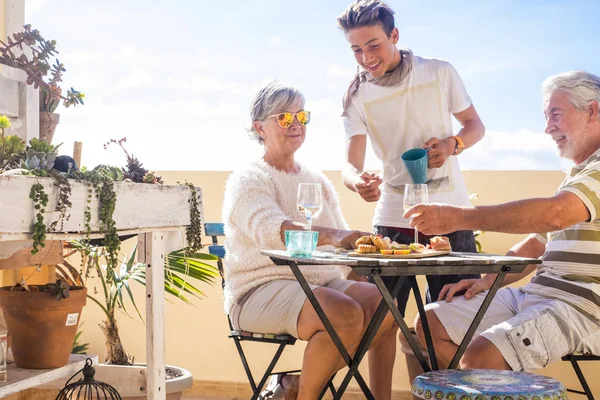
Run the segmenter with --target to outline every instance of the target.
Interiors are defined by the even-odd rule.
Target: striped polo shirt
[[[543,263],[539,266],[536,274],[530,283],[520,288],[525,292],[558,299],[566,302],[596,320],[600,320],[600,149],[584,162],[573,167],[568,175],[560,186],[557,192],[570,192],[578,196],[588,209],[590,214],[590,222],[583,222],[569,227],[563,230],[548,233],[545,237],[537,237],[543,242],[547,242],[545,252],[542,258]]]

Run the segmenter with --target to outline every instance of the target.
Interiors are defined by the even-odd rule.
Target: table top
[[[359,275],[368,275],[372,274],[383,275],[435,275],[481,273],[518,272],[522,272],[529,264],[541,264],[541,260],[537,259],[476,253],[451,252],[448,255],[415,259],[404,259],[356,257],[349,257],[344,253],[336,254],[332,252],[315,251],[311,258],[290,256],[285,250],[262,250],[261,254],[268,256],[279,264],[291,261],[301,264],[318,265],[346,265],[350,267]]]

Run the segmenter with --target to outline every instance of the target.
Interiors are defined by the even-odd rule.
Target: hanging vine
[[[185,249],[185,255],[188,256],[198,252],[202,247],[202,228],[201,217],[199,209],[198,195],[195,187],[193,183],[186,181],[182,184],[189,188],[191,192],[190,205],[190,224],[186,229],[186,236],[187,246]]]
[[[34,201],[34,208],[36,211],[36,218],[33,229],[33,243],[31,253],[33,255],[37,254],[41,248],[45,247],[46,231],[46,227],[44,223],[44,215],[48,202],[48,197],[44,190],[44,186],[38,182],[31,187],[29,197]]]

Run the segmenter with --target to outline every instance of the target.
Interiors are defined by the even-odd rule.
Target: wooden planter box
[[[190,221],[189,203],[191,192],[187,186],[156,185],[120,182],[114,184],[117,197],[116,207],[113,217],[121,234],[173,229],[188,225]],[[46,210],[45,221],[47,227],[59,217],[59,213],[54,211],[59,192],[52,178],[41,178],[26,176],[0,176],[0,240],[26,240],[31,238],[31,231],[36,217],[33,202],[29,197],[31,186],[37,182],[42,184],[50,199]],[[56,226],[57,232],[49,232],[48,239],[62,239],[66,233],[70,238],[82,237],[85,230],[84,214],[88,193],[88,184],[71,180],[72,192],[70,198],[72,206],[69,212],[71,217]],[[99,201],[94,195],[91,202],[92,218],[90,225],[96,236],[103,236],[99,233]]]
[[[185,227],[190,224],[190,209],[191,191],[187,186],[179,185],[174,186],[128,183],[115,183],[115,192],[117,196],[116,208],[113,216],[119,235],[139,234],[138,259],[148,265],[146,292],[146,322],[147,398],[153,400],[165,400],[164,360],[164,257],[171,251],[183,246],[182,240]],[[45,223],[47,227],[59,217],[59,213],[54,210],[59,192],[52,178],[43,178],[24,176],[0,176],[0,269],[15,268],[22,266],[8,261],[25,257],[32,238],[31,232],[35,218],[34,204],[29,195],[32,185],[37,182],[43,184],[49,200],[45,216]],[[66,241],[85,237],[84,211],[87,204],[88,188],[87,183],[71,180],[72,192],[70,198],[72,205],[69,219],[57,225],[56,231],[47,233],[47,240]],[[28,379],[33,374],[25,373],[20,375],[14,374],[9,370],[8,382],[0,383],[0,399],[41,383],[39,379]],[[91,204],[92,214],[91,228],[93,237],[103,237],[103,233],[99,231],[99,201],[93,195]],[[72,374],[71,369],[64,368],[52,375],[54,380]],[[201,190],[197,188],[200,215],[203,220]],[[48,257],[55,255],[51,249]],[[59,247],[46,245],[51,248]]]

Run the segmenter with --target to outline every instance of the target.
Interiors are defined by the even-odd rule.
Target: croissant
[[[371,239],[374,245],[376,246],[377,250],[386,250],[390,249],[390,245],[380,236],[372,236]]]
[[[357,249],[357,253],[365,254],[370,253],[375,253],[377,252],[377,248],[373,245],[364,244],[360,244]]]
[[[366,235],[368,236],[363,236],[358,239],[357,239],[355,243],[357,247],[361,245],[361,244],[372,245],[373,245],[373,243],[370,235]]]

